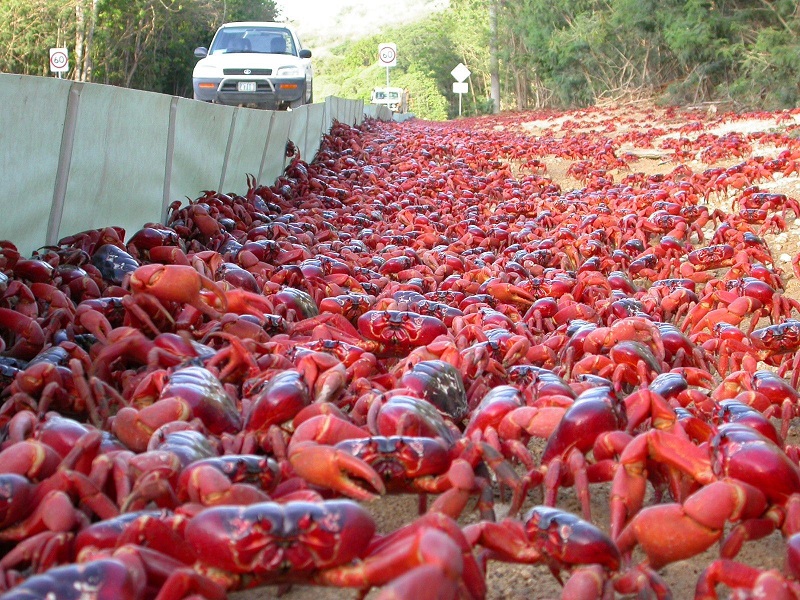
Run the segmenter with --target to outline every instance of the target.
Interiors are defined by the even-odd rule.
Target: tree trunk
[[[529,84],[526,71],[524,70],[517,69],[515,73],[516,94],[517,100],[517,110],[521,111],[528,108],[528,92]]]
[[[497,0],[490,0],[489,5],[490,37],[490,63],[491,85],[491,96],[493,103],[493,112],[496,114],[500,112],[500,85],[499,68],[498,45],[498,28],[497,5]]]
[[[77,0],[75,4],[75,12],[76,22],[74,55],[75,61],[74,79],[77,81],[84,81],[83,62],[85,39],[85,13],[83,0]]]
[[[93,47],[93,39],[97,21],[98,11],[98,0],[92,0],[92,10],[88,24],[86,34],[86,42],[83,67],[83,73],[84,81],[91,81],[92,77],[93,63],[92,59]]]

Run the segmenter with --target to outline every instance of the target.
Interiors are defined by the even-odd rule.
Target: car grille
[[[220,92],[237,92],[237,80],[230,80],[223,82],[219,89]],[[267,81],[256,81],[256,93],[272,93],[273,89]]]
[[[231,76],[235,75],[237,76],[248,75],[267,76],[272,75],[272,69],[249,69],[240,68],[236,69],[223,69],[223,73],[227,76]],[[249,70],[249,73],[245,73],[246,70]]]

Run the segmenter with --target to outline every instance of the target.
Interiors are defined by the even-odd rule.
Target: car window
[[[291,35],[288,30],[280,28],[237,27],[235,28],[227,28],[219,31],[212,43],[209,53],[214,54],[243,52],[288,54],[296,56],[297,52]]]

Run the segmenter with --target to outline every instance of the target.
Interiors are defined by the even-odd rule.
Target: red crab
[[[563,585],[562,598],[585,597],[606,597],[614,587],[628,593],[647,587],[661,598],[668,595],[666,585],[655,572],[645,567],[632,571],[628,577],[620,576],[622,557],[614,542],[595,525],[568,512],[547,506],[536,506],[526,513],[522,520],[508,518],[498,523],[485,521],[465,527],[464,532],[471,545],[484,547],[480,557],[485,569],[486,560],[496,560],[529,564],[543,563],[547,565],[554,576]],[[564,583],[561,576],[562,571],[569,572],[569,579]]]

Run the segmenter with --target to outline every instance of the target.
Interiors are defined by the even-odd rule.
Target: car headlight
[[[195,67],[193,73],[193,77],[214,77],[219,75],[218,70],[215,66],[211,65],[206,65],[198,63]]]
[[[294,66],[285,66],[277,69],[276,76],[281,77],[287,77],[298,78],[303,76],[303,72],[300,67]]]

